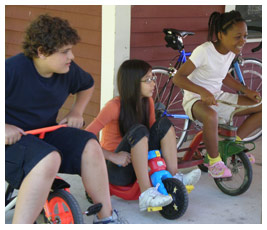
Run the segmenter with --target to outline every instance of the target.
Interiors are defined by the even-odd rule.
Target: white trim
[[[131,11],[131,5],[121,5],[117,6],[111,5],[102,5],[102,38],[101,61],[101,95],[100,108],[103,108],[104,105],[117,94],[116,79],[117,72],[119,67],[124,60],[129,59],[130,55],[130,33]]]
[[[251,38],[246,40],[248,41],[245,43],[250,43],[261,42],[262,40],[262,38]]]
[[[101,56],[101,85],[100,110],[105,104],[105,103],[113,97],[114,79],[113,75],[114,71],[114,65],[115,55],[114,57],[115,49],[115,6],[113,5],[103,5],[102,8],[102,33]]]
[[[235,10],[236,6],[237,5],[225,5],[225,12],[229,12],[233,10]]]
[[[129,5],[120,5],[116,6],[116,15],[115,19],[116,23],[115,31],[116,29],[115,38],[115,53],[114,74],[114,96],[118,95],[117,84],[117,73],[119,68],[123,61],[124,61],[130,58],[130,45],[131,23],[131,6]]]

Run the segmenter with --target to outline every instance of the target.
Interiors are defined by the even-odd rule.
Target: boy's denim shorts
[[[23,135],[19,141],[12,145],[6,145],[5,152],[5,178],[8,183],[18,190],[23,180],[36,164],[46,156],[53,151],[59,152],[61,156],[61,165],[59,171],[60,173],[75,174],[81,174],[81,157],[85,146],[88,141],[93,138],[97,140],[96,136],[89,132],[82,130],[74,128],[68,127],[64,127],[49,133],[46,133],[45,138],[42,140],[37,137],[39,136],[29,135]]]

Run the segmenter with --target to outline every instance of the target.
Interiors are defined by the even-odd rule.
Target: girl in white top
[[[216,103],[217,98],[234,103],[248,105],[261,101],[260,94],[247,88],[233,78],[228,72],[230,66],[235,56],[241,53],[242,49],[246,42],[247,36],[247,26],[244,20],[238,11],[232,11],[230,12],[221,14],[217,12],[213,12],[209,19],[209,30],[208,41],[196,48],[187,62],[183,64],[173,79],[174,84],[185,90],[183,102],[183,106],[186,113],[192,120],[197,120],[203,123],[203,139],[208,153],[209,163],[209,172],[214,178],[227,177],[232,177],[231,172],[224,164],[218,152],[218,117],[228,120],[231,113],[234,109],[232,107]],[[259,105],[258,107],[250,109],[237,113],[236,116],[249,115],[242,125],[237,129],[237,135],[242,139],[261,126],[262,116],[262,109]],[[243,95],[232,94],[221,91],[222,84],[223,84],[237,91],[241,91]],[[213,38],[215,34],[215,41]]]

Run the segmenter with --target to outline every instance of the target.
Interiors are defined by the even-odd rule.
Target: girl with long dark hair
[[[119,68],[117,79],[119,95],[108,102],[95,119],[86,129],[87,130],[96,134],[103,128],[101,144],[107,163],[110,184],[121,185],[128,185],[138,180],[141,192],[139,199],[139,207],[142,212],[151,206],[165,206],[172,202],[172,198],[159,193],[156,188],[151,186],[148,171],[148,151],[151,150],[161,149],[168,171],[175,177],[180,180],[185,184],[195,184],[200,178],[200,170],[196,169],[189,173],[184,175],[178,172],[177,163],[177,156],[175,132],[171,122],[166,118],[162,118],[157,121],[155,120],[154,103],[152,97],[155,85],[155,77],[152,76],[152,67],[144,61],[140,60],[126,60]]]

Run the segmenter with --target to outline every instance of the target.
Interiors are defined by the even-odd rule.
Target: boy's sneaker
[[[223,161],[219,161],[215,163],[216,164],[210,165],[208,167],[208,173],[214,178],[222,178],[231,177],[232,175],[230,169],[227,168]]]
[[[199,181],[201,174],[201,170],[199,169],[195,169],[190,172],[186,174],[180,173],[178,173],[172,177],[175,178],[183,182],[184,185],[194,185]]]
[[[159,183],[156,187],[152,187],[143,192],[139,197],[139,207],[140,211],[144,211],[147,210],[148,207],[161,207],[165,206],[169,204],[173,201],[172,197],[168,195],[164,195],[160,193],[157,189],[158,189]]]
[[[121,217],[119,217],[117,210],[114,209],[111,216],[106,218],[100,219],[99,220],[96,214],[94,217],[93,224],[128,224],[128,221]]]

